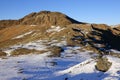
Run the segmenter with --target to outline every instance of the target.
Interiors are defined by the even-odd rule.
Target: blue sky
[[[38,12],[43,10],[56,11],[61,12],[77,20],[82,22],[97,23],[103,23],[111,25],[118,24],[120,24],[120,0],[0,0],[0,20],[5,19],[18,19],[23,17],[28,14],[32,12]]]

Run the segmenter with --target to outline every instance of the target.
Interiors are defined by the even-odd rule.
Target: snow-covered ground
[[[10,55],[10,54],[13,50],[21,48],[33,49],[38,50],[46,50],[48,47],[53,46],[61,46],[61,47],[66,45],[68,43],[65,41],[58,42],[57,40],[50,41],[46,40],[37,40],[39,41],[35,41],[24,44],[20,44],[14,45],[4,50],[2,50],[8,54],[9,57]],[[48,45],[50,46],[47,46]]]
[[[109,56],[107,57],[110,62],[112,62],[112,66],[111,67],[108,71],[104,73],[105,72],[101,72],[95,69],[95,65],[96,63],[94,59],[89,59],[78,64],[74,66],[64,70],[60,71],[56,73],[58,75],[57,79],[59,76],[59,80],[65,80],[62,78],[65,78],[65,77],[69,79],[67,80],[120,80],[120,59],[118,58],[113,57]],[[64,74],[64,77],[63,76]],[[60,77],[61,76],[63,77]]]
[[[97,71],[95,68],[96,60],[90,57],[92,57],[97,56],[93,54],[90,53],[93,53],[89,51],[81,52],[80,49],[82,47],[71,47],[65,46],[65,41],[63,41],[59,43],[58,42],[54,40],[55,41],[48,42],[48,44],[61,46],[64,50],[64,52],[61,52],[61,56],[59,57],[49,57],[47,56],[51,53],[49,51],[42,54],[34,54],[24,55],[13,57],[0,58],[0,80],[120,80],[120,59],[115,57],[107,56],[108,60],[113,63],[112,64],[111,68],[106,72],[105,73],[103,72]],[[39,49],[37,50],[46,49],[45,45],[44,44],[48,41],[35,41],[37,42],[32,42],[27,44],[21,45],[23,46],[18,45],[12,46],[12,49],[15,49],[21,47]],[[8,50],[10,50],[9,48]]]

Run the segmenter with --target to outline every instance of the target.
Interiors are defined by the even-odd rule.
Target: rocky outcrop
[[[96,32],[100,34],[97,36],[101,37],[101,42],[103,42],[107,47],[107,45],[112,46],[110,48],[116,49],[120,50],[119,46],[120,48],[119,40],[120,42],[120,34],[119,36],[120,31],[116,30],[115,30],[112,28],[108,27],[103,29],[102,27],[101,29],[96,27],[95,29],[94,25],[92,25],[93,29],[96,31],[98,31]]]
[[[95,49],[95,53],[97,49],[97,53],[102,54],[106,54],[106,55],[110,54],[110,49],[115,49],[120,50],[120,43],[119,45],[120,37],[120,31],[118,29],[112,28],[109,26],[105,24],[83,24],[79,25],[74,25],[73,31],[77,34],[74,34],[72,37],[73,42],[78,44],[82,44],[82,45],[87,47],[84,47],[88,49],[89,48],[94,51]]]

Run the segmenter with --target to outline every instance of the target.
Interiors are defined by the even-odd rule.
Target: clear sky
[[[43,10],[56,11],[61,12],[77,20],[82,22],[97,23],[105,23],[110,25],[119,24],[120,24],[120,0],[0,0],[0,20],[5,19],[18,19],[23,17],[28,14],[32,12],[38,12]]]

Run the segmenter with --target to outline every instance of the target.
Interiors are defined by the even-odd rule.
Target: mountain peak
[[[45,11],[41,11],[37,13],[32,13],[28,15],[21,19],[20,18],[21,24],[34,25],[66,25],[74,23],[81,23],[77,21],[62,13],[58,12]]]
[[[20,19],[16,20],[0,20],[0,29],[3,29],[4,28],[13,26],[18,25],[39,25],[50,26],[54,25],[59,26],[63,26],[75,23],[76,24],[84,24],[81,22],[77,21],[66,15],[62,13],[58,12],[45,11],[41,11],[39,12],[33,12],[27,15]]]

